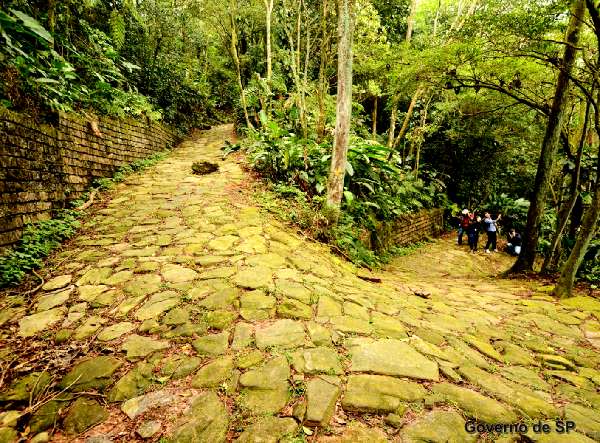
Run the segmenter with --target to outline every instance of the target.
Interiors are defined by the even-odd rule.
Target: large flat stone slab
[[[164,390],[150,392],[145,395],[132,398],[124,402],[121,406],[121,410],[132,420],[143,414],[150,409],[168,405],[177,399],[178,397],[169,392]]]
[[[342,402],[342,406],[348,411],[371,412],[394,412],[400,405],[404,401],[415,401],[424,398],[427,392],[422,386],[417,383],[401,380],[393,377],[377,375],[360,374],[362,375],[350,375]]]
[[[308,381],[306,390],[307,402],[307,406],[305,420],[308,424],[324,426],[328,425],[334,413],[337,400],[341,392],[339,386],[331,383],[320,378],[316,378]]]
[[[139,320],[155,319],[161,315],[164,312],[176,306],[180,303],[180,298],[179,294],[173,291],[165,291],[154,295],[136,311],[135,318]]]
[[[157,351],[165,349],[169,347],[169,342],[154,339],[150,337],[135,335],[131,335],[123,342],[121,349],[127,352],[127,358],[131,360],[145,357]]]
[[[466,378],[473,384],[478,386],[495,397],[524,412],[523,413],[532,418],[541,418],[545,417],[552,418],[558,416],[558,412],[557,408],[526,388],[521,386],[516,387],[506,380],[499,376],[487,373],[481,369],[474,366],[465,366],[458,369],[459,373]]]
[[[122,365],[122,361],[110,356],[100,356],[83,360],[76,364],[72,370],[63,378],[59,384],[60,388],[75,392],[84,391],[90,389],[96,389],[100,390],[109,385],[112,381],[112,374]]]
[[[72,282],[72,275],[68,274],[67,275],[63,275],[55,277],[49,280],[43,285],[42,289],[45,291],[50,291],[63,288]]]
[[[191,409],[182,417],[183,424],[180,424],[173,432],[172,437],[168,440],[174,443],[196,443],[194,442],[218,443],[225,442],[229,421],[227,410],[222,402],[215,393],[209,391],[200,394],[192,400]]]
[[[518,420],[516,414],[503,404],[497,401],[472,390],[453,385],[449,383],[443,383],[432,386],[432,391],[443,396],[445,400],[460,407],[469,416],[479,421],[490,423],[514,423]]]
[[[209,387],[214,387],[231,377],[233,368],[233,359],[228,356],[213,361],[202,367],[196,374],[192,381],[192,386],[196,388]]]
[[[66,309],[62,308],[54,308],[24,317],[19,322],[19,335],[26,337],[30,337],[35,335],[39,332],[44,330],[61,320],[65,316]]]
[[[456,411],[442,411],[441,410],[431,412],[419,418],[402,429],[401,436],[402,443],[447,443],[451,442],[462,443],[469,443],[477,441],[477,434],[469,434],[465,429],[465,421]]]
[[[272,441],[274,442],[279,441],[284,436],[293,434],[298,426],[294,418],[265,417],[260,419],[255,423],[245,428],[243,432],[236,441],[238,443],[251,443]]]
[[[353,349],[351,369],[352,372],[366,372],[378,374],[409,377],[419,379],[438,381],[439,377],[438,364],[430,360],[405,343],[394,339],[387,339],[361,345]]]
[[[36,309],[38,312],[48,310],[62,305],[69,299],[70,295],[73,291],[73,288],[55,293],[43,296],[39,298]]]
[[[305,340],[305,332],[302,322],[286,319],[277,321],[272,324],[265,327],[257,329],[255,333],[256,344],[259,349],[264,349],[268,347],[295,348],[303,345]]]

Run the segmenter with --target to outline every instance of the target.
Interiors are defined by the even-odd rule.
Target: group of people
[[[464,234],[467,234],[468,244],[472,253],[476,253],[478,248],[479,236],[480,232],[485,232],[487,237],[485,248],[485,253],[498,252],[497,245],[498,223],[501,219],[501,213],[494,219],[489,212],[485,212],[483,219],[476,212],[472,212],[467,209],[463,209],[459,218],[458,235],[457,244],[462,246]],[[508,236],[507,251],[512,255],[519,255],[521,251],[522,240],[520,234],[513,229],[510,229]]]

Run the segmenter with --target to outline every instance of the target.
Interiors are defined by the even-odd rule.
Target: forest
[[[0,443],[87,442],[220,443],[229,442],[346,443],[350,442],[445,443],[592,443],[600,437],[600,0],[0,0]]]
[[[600,200],[598,193],[598,56],[600,44],[598,6],[596,1],[496,1],[392,0],[354,1],[265,0],[197,1],[177,0],[48,2],[4,1],[0,17],[3,42],[0,65],[2,79],[1,100],[7,109],[25,111],[42,122],[53,110],[76,111],[115,116],[136,116],[165,122],[183,133],[219,122],[234,121],[253,167],[272,183],[273,190],[291,201],[293,220],[317,238],[329,242],[356,264],[375,266],[394,251],[377,241],[377,227],[398,216],[431,207],[444,207],[454,215],[463,207],[505,214],[504,225],[523,232],[524,246],[513,272],[540,270],[545,274],[560,273],[558,296],[569,294],[576,275],[594,284],[600,279],[597,225]],[[376,248],[365,246],[365,235]]]

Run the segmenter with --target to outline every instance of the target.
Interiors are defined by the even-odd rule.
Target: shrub
[[[421,209],[447,205],[447,199],[444,192],[445,184],[433,174],[427,175],[422,179],[416,178],[411,171],[404,168],[397,154],[379,143],[363,139],[355,135],[351,137],[346,168],[342,207],[342,215],[336,224],[331,226],[313,218],[328,219],[322,212],[331,160],[332,144],[328,139],[318,144],[313,138],[302,138],[284,123],[267,119],[265,114],[260,112],[262,129],[249,131],[243,145],[253,168],[274,185],[271,190],[293,203],[291,208],[282,212],[285,218],[312,232],[315,237],[331,243],[352,261],[361,265],[374,265],[382,258],[368,248],[360,238],[364,230],[373,230],[378,222],[392,220],[403,214],[414,212]],[[298,216],[299,211],[319,215],[306,220]],[[235,150],[230,146],[226,146],[223,151],[230,152]]]

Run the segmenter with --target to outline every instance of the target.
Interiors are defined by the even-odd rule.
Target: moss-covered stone
[[[101,390],[112,383],[112,377],[115,371],[122,365],[122,361],[116,358],[109,356],[100,356],[86,359],[85,359],[76,364],[72,370],[63,378],[59,384],[60,388],[69,390],[75,392],[85,391],[89,389],[96,389]]]
[[[456,386],[449,383],[443,383],[432,386],[432,392],[442,395],[444,399],[452,404],[456,404],[469,416],[479,421],[490,423],[514,423],[518,420],[516,414],[499,402],[472,390]]]
[[[224,405],[214,392],[204,392],[195,397],[192,403],[191,408],[182,419],[183,423],[174,430],[170,440],[174,443],[212,442],[217,443],[224,442],[225,440],[229,422],[227,411]]]
[[[416,443],[431,442],[433,443],[454,442],[468,443],[477,441],[477,435],[468,433],[465,429],[465,421],[457,412],[451,411],[433,411],[421,417],[404,427],[401,432],[402,441],[408,443]]]
[[[255,443],[258,441],[266,441],[270,440],[275,441],[281,441],[283,437],[293,435],[298,427],[298,425],[293,418],[267,417],[259,419],[254,423],[244,429],[242,433],[236,441],[240,443]]]
[[[122,344],[121,349],[126,352],[127,358],[131,360],[146,357],[155,352],[165,349],[169,347],[169,342],[167,341],[156,340],[150,337],[140,336],[135,334],[128,337]]]
[[[303,326],[299,321],[287,320],[279,320],[265,327],[256,329],[255,334],[257,347],[260,349],[264,349],[272,346],[284,348],[293,348],[301,346],[305,340],[305,334]]]
[[[222,357],[211,362],[202,367],[196,374],[192,380],[192,386],[197,388],[208,387],[215,387],[231,377],[233,366],[233,359],[230,357]]]
[[[490,374],[474,366],[465,366],[459,368],[460,374],[466,378],[472,383],[480,387],[485,391],[497,398],[522,411],[531,418],[556,417],[558,412],[555,406],[536,395],[531,391],[523,387],[515,388],[499,376]]]
[[[171,377],[173,379],[177,379],[182,378],[194,372],[200,365],[202,361],[200,358],[196,357],[182,355],[184,356],[173,356],[169,357],[162,362],[161,370],[161,374]]]
[[[426,394],[426,390],[417,383],[400,380],[396,378],[387,376],[362,374],[349,376],[345,394],[342,400],[342,405],[345,409],[350,411],[373,412],[394,412],[400,405],[404,401],[416,401],[424,398]]]
[[[404,342],[392,339],[380,340],[359,346],[353,350],[351,370],[354,372],[368,372],[387,375],[409,377],[437,381],[439,377],[438,364],[428,359]]]
[[[76,435],[81,433],[93,426],[106,420],[109,414],[99,403],[94,400],[83,397],[80,397],[72,404],[64,421],[64,428],[67,434],[72,435]]]
[[[334,413],[337,400],[341,392],[339,386],[328,382],[320,378],[313,378],[307,384],[306,394],[307,400],[307,407],[305,417],[306,422],[309,424],[324,426],[328,425]]]
[[[114,402],[120,402],[140,395],[149,387],[152,382],[153,370],[153,365],[146,362],[141,362],[119,379],[110,391],[108,397],[109,401]]]
[[[97,339],[100,341],[109,341],[114,340],[120,337],[125,334],[130,332],[136,328],[135,324],[128,322],[122,322],[106,327],[98,334]]]
[[[50,373],[43,371],[45,372],[34,372],[19,378],[12,381],[9,387],[0,393],[0,401],[29,401],[30,398],[35,398],[51,383],[52,379]]]
[[[37,333],[46,329],[52,325],[63,319],[66,311],[63,307],[59,307],[39,312],[23,318],[19,320],[19,335],[26,337],[30,337],[36,335]]]
[[[224,353],[228,347],[229,333],[225,332],[217,334],[213,334],[201,337],[193,341],[193,346],[196,351],[201,355],[219,355]]]

